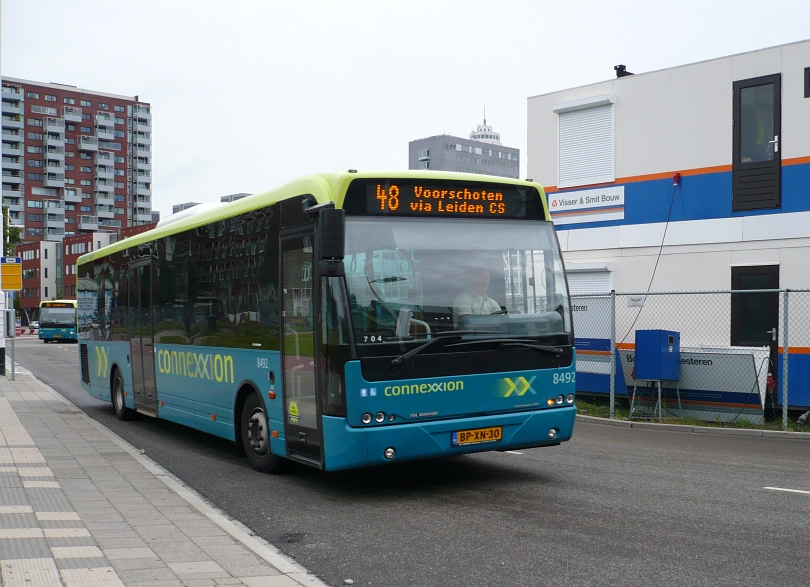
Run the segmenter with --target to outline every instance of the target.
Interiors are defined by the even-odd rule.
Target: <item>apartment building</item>
[[[447,135],[439,135],[416,140],[409,142],[409,169],[427,169],[460,172],[500,177],[519,178],[519,149],[503,146],[500,140],[500,135],[484,120],[482,125],[477,125],[477,129],[471,132],[468,139]]]
[[[137,98],[81,89],[71,86],[2,77],[2,201],[8,212],[10,223],[21,228],[24,242],[60,242],[66,237],[107,230],[116,231],[122,227],[152,223],[151,186],[151,106]]]

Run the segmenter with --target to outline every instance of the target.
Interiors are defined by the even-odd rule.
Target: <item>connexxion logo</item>
[[[522,396],[528,392],[536,395],[536,392],[531,385],[536,378],[536,375],[527,380],[525,377],[521,376],[513,381],[511,378],[503,378],[505,393],[503,397],[509,397],[514,393],[518,396]]]

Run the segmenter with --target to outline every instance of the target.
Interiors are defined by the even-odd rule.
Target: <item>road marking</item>
[[[803,494],[810,495],[810,491],[791,489],[786,488],[770,487],[764,487],[764,489],[769,490],[786,492]]]
[[[504,451],[510,454],[521,455],[525,454],[524,453],[517,451],[513,451],[509,450],[511,451]]]

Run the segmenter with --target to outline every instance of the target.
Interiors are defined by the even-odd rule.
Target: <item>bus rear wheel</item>
[[[277,472],[281,464],[281,457],[271,454],[270,445],[270,433],[267,415],[260,397],[254,392],[248,396],[243,407],[241,417],[241,439],[246,455],[251,466],[258,471],[265,473]]]
[[[111,393],[114,412],[118,419],[122,421],[131,420],[134,415],[133,411],[126,406],[125,401],[125,391],[123,378],[120,371],[116,370],[112,385]]]

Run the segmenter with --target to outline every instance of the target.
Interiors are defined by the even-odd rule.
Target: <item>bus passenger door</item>
[[[134,401],[136,407],[148,412],[157,413],[157,401],[155,373],[151,296],[152,285],[151,264],[147,262],[136,266],[130,266],[128,276],[129,301],[131,333],[130,340],[130,351],[134,391]]]
[[[306,234],[281,239],[282,261],[281,265],[283,309],[282,313],[283,333],[282,357],[285,428],[288,457],[322,467],[322,434],[320,423],[319,403],[317,397],[315,359],[315,314],[313,256],[313,235],[311,231]]]

